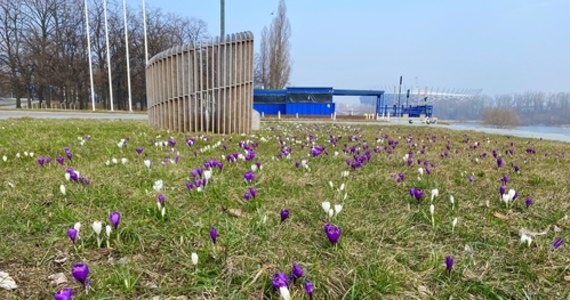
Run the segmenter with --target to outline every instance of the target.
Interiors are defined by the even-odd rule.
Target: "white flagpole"
[[[108,28],[107,15],[107,9],[106,4],[107,0],[103,0],[104,12],[104,23],[105,27],[106,45],[107,56],[108,74],[109,89],[110,101],[110,107],[111,111],[114,111],[113,92],[112,84],[111,63],[110,55],[109,42]]]
[[[88,48],[89,69],[90,75],[91,98],[92,100],[92,110],[95,111],[95,96],[94,85],[92,67],[91,49],[90,46],[90,30],[89,26],[88,7],[87,0],[85,0],[84,3],[85,7],[86,25],[87,42]]]
[[[126,51],[127,71],[128,93],[129,108],[129,112],[132,112],[132,101],[131,90],[130,69],[129,55],[128,38],[128,28],[127,21],[126,4],[126,0],[123,0],[124,23],[125,31],[125,43]]]
[[[145,66],[148,62],[148,55],[147,36],[147,26],[146,17],[145,0],[142,0],[143,19],[143,25],[144,37],[145,55]]]

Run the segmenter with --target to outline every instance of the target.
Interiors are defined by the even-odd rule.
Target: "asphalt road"
[[[146,120],[148,119],[146,114],[136,113],[100,113],[96,112],[92,113],[76,112],[47,111],[46,112],[40,111],[13,110],[0,110],[0,119],[20,118],[25,117],[47,119],[100,119],[123,120]]]

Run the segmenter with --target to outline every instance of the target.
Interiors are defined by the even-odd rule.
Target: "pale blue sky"
[[[395,0],[391,1],[369,0],[288,0],[287,5],[292,31],[291,41],[292,73],[290,80],[291,86],[332,86],[336,88],[379,89],[398,84],[399,76],[404,75],[404,85],[439,88],[481,88],[485,94],[520,92],[535,90],[551,92],[570,91],[570,0]],[[257,37],[265,25],[269,25],[279,0],[226,0],[226,33],[250,30]],[[159,7],[166,11],[200,18],[208,23],[210,35],[219,35],[219,0],[146,0],[146,6]],[[140,6],[140,0],[128,0],[134,6]]]

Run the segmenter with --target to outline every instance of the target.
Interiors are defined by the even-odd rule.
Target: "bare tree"
[[[290,49],[290,45],[289,41],[291,33],[290,24],[286,14],[287,10],[286,5],[284,0],[280,0],[277,13],[273,20],[270,29],[264,28],[261,35],[260,53],[258,53],[256,60],[256,83],[258,87],[273,89],[281,89],[288,83],[291,70]]]

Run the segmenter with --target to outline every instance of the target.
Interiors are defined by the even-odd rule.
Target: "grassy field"
[[[9,273],[19,286],[13,291],[0,290],[0,299],[52,299],[55,292],[64,288],[74,289],[74,299],[223,299],[280,299],[279,292],[271,284],[277,272],[291,273],[293,262],[304,268],[303,276],[288,285],[292,299],[309,299],[303,287],[306,280],[314,284],[314,299],[553,299],[566,299],[570,293],[569,247],[570,165],[570,144],[419,127],[359,127],[347,124],[296,125],[291,123],[265,123],[262,130],[250,136],[193,135],[148,129],[147,122],[19,119],[0,121],[0,270]],[[91,284],[87,291],[72,275],[72,266],[80,262],[88,265]],[[328,222],[342,229],[338,243],[332,244],[323,228]],[[120,223],[107,239],[105,229],[111,212],[121,213]],[[188,184],[209,174],[206,164],[214,165],[206,187],[188,189]],[[342,210],[331,217],[322,206],[323,201],[342,205]],[[82,224],[74,245],[66,233],[77,222]],[[58,285],[50,284],[49,275],[64,273],[68,281]],[[101,248],[92,227],[93,221],[102,221]],[[248,184],[243,177],[258,162],[262,165]],[[410,188],[423,190],[420,201],[410,195]],[[244,194],[255,187],[257,197],[244,200]],[[499,193],[503,177],[508,176],[504,197]],[[214,226],[218,232],[216,243],[211,241],[210,232]],[[290,216],[282,222],[279,212],[288,208]],[[450,272],[446,263],[448,255],[454,260]],[[493,150],[504,162],[499,169]],[[510,188],[518,193],[514,200],[508,197]],[[203,167],[202,175],[193,176],[192,171]],[[198,264],[192,263],[192,252],[198,255]],[[78,181],[65,179],[72,176],[79,171]],[[559,248],[552,245],[557,239],[563,239]],[[123,148],[118,145],[122,139],[128,139]],[[63,165],[57,162],[58,155],[64,157]],[[156,202],[161,193],[165,203]],[[439,194],[431,199],[434,188]],[[149,169],[145,160],[153,161]]]

